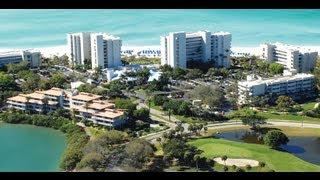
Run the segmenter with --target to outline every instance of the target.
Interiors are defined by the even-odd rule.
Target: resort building
[[[27,61],[30,68],[38,68],[41,64],[41,56],[40,52],[21,51],[13,51],[9,52],[6,52],[0,53],[0,67],[4,66],[8,64],[12,64],[19,63],[22,61]]]
[[[260,56],[264,59],[270,62],[275,62],[281,64],[286,68],[290,70],[296,69],[298,73],[303,73],[311,71],[314,68],[318,54],[318,52],[306,48],[300,47],[284,44],[278,42],[276,43],[267,43],[260,45]]]
[[[118,127],[122,125],[126,122],[126,117],[123,111],[116,109],[114,104],[106,100],[102,100],[102,96],[92,94],[88,93],[69,92],[59,88],[51,88],[53,89],[42,91],[36,91],[30,94],[21,94],[7,99],[7,103],[9,108],[14,108],[20,110],[27,111],[42,112],[47,111],[45,112],[55,111],[59,107],[70,110],[75,112],[76,117],[85,119],[101,125],[113,127]]]
[[[251,76],[247,77],[247,81],[242,81],[238,83],[239,100],[238,103],[241,104],[247,104],[249,96],[260,96],[270,94],[277,96],[282,95],[286,95],[290,96],[294,99],[299,98],[303,94],[307,96],[313,96],[315,88],[315,77],[311,74],[300,73],[298,74],[284,74],[284,76],[269,78],[265,79],[259,78],[257,79]]]
[[[70,63],[74,65],[84,64],[86,60],[91,61],[92,65],[92,69],[93,69],[99,66],[103,68],[114,67],[121,65],[121,48],[122,42],[119,37],[115,37],[104,33],[78,32],[80,33],[73,33],[67,34],[68,44],[69,51]]]
[[[90,33],[88,32],[80,32],[76,33],[73,33],[67,34],[67,39],[69,52],[68,56],[69,55],[70,64],[76,65],[83,64],[84,64],[85,60],[89,60],[91,59],[91,55],[90,51],[91,47],[90,42]]]
[[[201,31],[194,33],[176,32],[172,32],[167,36],[160,36],[161,46],[161,65],[167,64],[173,67],[187,68],[187,61],[200,61],[204,62],[213,60],[215,67],[230,67],[230,62],[231,34],[227,32],[222,32],[212,33],[208,31]]]
[[[116,67],[121,65],[121,46],[122,42],[120,38],[108,35],[104,33],[94,33],[92,34],[91,35],[91,55],[92,67],[93,69],[99,66],[103,67],[101,68],[103,69],[111,67]]]

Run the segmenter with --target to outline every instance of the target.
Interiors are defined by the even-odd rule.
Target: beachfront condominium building
[[[295,70],[300,73],[304,72],[308,72],[312,70],[314,68],[318,53],[317,51],[313,51],[309,49],[290,45],[284,44],[278,42],[276,43],[267,43],[260,45],[260,56],[264,59],[270,62],[275,62],[281,64],[286,68],[290,70],[296,69]]]
[[[255,96],[272,95],[276,96],[283,95],[287,95],[292,97],[295,99],[301,97],[302,94],[306,96],[310,96],[314,95],[315,79],[314,75],[302,73],[296,74],[290,74],[282,76],[265,79],[259,78],[258,79],[248,76],[246,81],[242,81],[238,83],[239,100],[238,103],[241,104],[245,104],[250,102],[249,97],[251,96]]]
[[[226,67],[226,68],[230,66],[230,62],[231,34],[227,32],[222,32],[212,33],[208,31],[200,31],[195,33],[177,32],[170,32],[168,36],[160,36],[161,46],[161,65],[167,64],[173,67],[187,68],[187,61],[200,61],[202,62],[213,61],[215,67]]]
[[[73,33],[67,34],[69,53],[70,60],[70,64],[77,65],[84,64],[86,60],[91,60],[92,65],[92,69],[99,66],[103,68],[114,67],[121,65],[121,45],[122,43],[119,37],[114,37],[105,33],[78,32],[80,33]]]
[[[119,37],[115,37],[104,33],[92,33],[91,36],[91,55],[92,67],[93,69],[99,66],[103,68],[116,67],[121,65],[121,45],[122,43]]]
[[[13,108],[24,111],[43,112],[47,112],[54,111],[60,107],[74,112],[76,117],[91,121],[97,124],[113,127],[118,127],[126,123],[126,117],[123,111],[116,109],[114,104],[106,100],[101,100],[102,96],[92,94],[88,93],[76,92],[67,91],[59,88],[50,88],[52,89],[41,91],[36,91],[32,93],[28,94],[20,94],[16,96],[7,99],[7,103],[9,108]]]
[[[10,52],[6,52],[0,53],[0,67],[4,66],[8,64],[14,64],[18,63],[22,61],[27,61],[30,68],[36,68],[40,66],[41,64],[41,56],[40,52],[21,51],[12,51]]]
[[[71,33],[67,34],[67,38],[69,53],[68,52],[70,63],[71,64],[75,65],[84,64],[85,60],[87,60],[91,59],[91,55],[90,50],[91,47],[90,42],[90,33],[88,32],[80,32],[76,33]]]

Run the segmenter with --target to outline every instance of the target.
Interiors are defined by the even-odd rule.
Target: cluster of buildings
[[[27,61],[30,68],[38,68],[41,64],[41,56],[40,52],[24,51],[9,51],[11,52],[6,52],[0,53],[0,67],[2,67],[8,64],[16,64],[21,62],[22,61]]]
[[[102,69],[107,68],[121,66],[121,50],[122,42],[120,38],[109,35],[105,33],[78,32],[79,33],[73,33],[67,34],[67,41],[68,43],[70,64],[74,65],[78,65],[85,64],[85,61],[91,61],[92,69],[100,66]]]
[[[45,112],[55,111],[56,109],[60,107],[74,112],[76,117],[85,119],[104,126],[114,127],[118,127],[122,125],[126,122],[126,117],[123,110],[117,109],[115,108],[115,104],[107,100],[103,100],[101,96],[88,93],[79,92],[73,91],[68,91],[58,88],[51,88],[53,89],[42,91],[36,91],[32,93],[28,94],[20,94],[16,96],[7,99],[7,103],[9,108],[13,108],[24,111]]]
[[[284,71],[283,76],[275,77],[264,79],[260,77],[257,78],[251,75],[247,77],[247,81],[242,81],[238,83],[238,87],[239,99],[238,103],[243,104],[248,103],[248,97],[253,96],[260,96],[268,94],[279,95],[286,95],[290,96],[294,99],[301,98],[302,93],[303,94],[310,97],[314,96],[315,84],[315,78],[313,74],[308,74],[315,66],[316,60],[318,56],[318,52],[309,49],[280,43],[276,42],[277,43],[267,43],[260,45],[260,51],[259,56],[269,62],[273,62],[278,63],[284,66],[285,70]]]
[[[172,32],[167,36],[161,36],[161,65],[167,64],[173,67],[187,68],[187,61],[200,61],[202,62],[213,61],[215,67],[223,67],[227,68],[230,67],[231,41],[231,34],[227,32],[222,32],[212,33],[209,31],[200,31],[195,33],[177,32]]]

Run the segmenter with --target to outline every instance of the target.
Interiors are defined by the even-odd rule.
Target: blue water
[[[160,36],[173,31],[182,31],[191,32],[200,30],[219,31],[227,31],[233,33],[233,37],[232,45],[248,47],[259,45],[261,43],[279,41],[296,45],[320,45],[320,10],[163,10],[159,9],[139,10],[66,10],[29,10],[0,10],[0,48],[19,48],[46,47],[62,45],[66,44],[66,33],[70,32],[85,31],[97,31],[106,32],[122,38],[124,46],[139,46],[160,45]]]

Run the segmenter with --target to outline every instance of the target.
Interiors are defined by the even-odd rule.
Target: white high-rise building
[[[317,51],[313,51],[309,49],[294,46],[280,43],[276,42],[278,43],[267,43],[260,45],[260,56],[264,59],[271,62],[275,62],[281,64],[286,68],[290,70],[298,70],[296,71],[300,73],[303,72],[308,72],[314,68],[318,53]]]
[[[218,33],[213,33],[211,36],[211,59],[213,59],[216,67],[230,67],[230,59],[231,49],[230,51],[231,45],[231,34],[227,32],[216,32]]]
[[[122,43],[120,39],[120,38],[108,35],[104,33],[92,33],[91,36],[91,55],[92,67],[93,69],[99,66],[100,66],[104,69],[105,68],[120,66],[121,64],[121,47]]]
[[[69,51],[70,63],[75,65],[80,64],[84,64],[85,60],[91,60],[93,70],[96,67],[101,66],[104,70],[104,68],[113,67],[121,65],[121,46],[122,42],[121,42],[120,38],[111,36],[103,33],[79,32],[77,33],[73,33],[67,34],[68,43]]]
[[[211,32],[207,31],[200,31],[195,33],[175,32],[169,33],[169,36],[160,36],[161,46],[161,65],[167,64],[173,67],[187,68],[187,61],[200,61],[204,62],[212,60],[214,61],[216,67],[230,67],[230,62],[231,34],[226,32],[220,32],[211,34]]]
[[[74,64],[75,65],[80,64],[84,64],[85,59],[90,60],[91,58],[90,47],[91,49],[90,42],[90,33],[88,32],[80,32],[76,33],[73,33],[67,34],[67,39],[69,51],[68,53],[70,61],[70,64]]]

